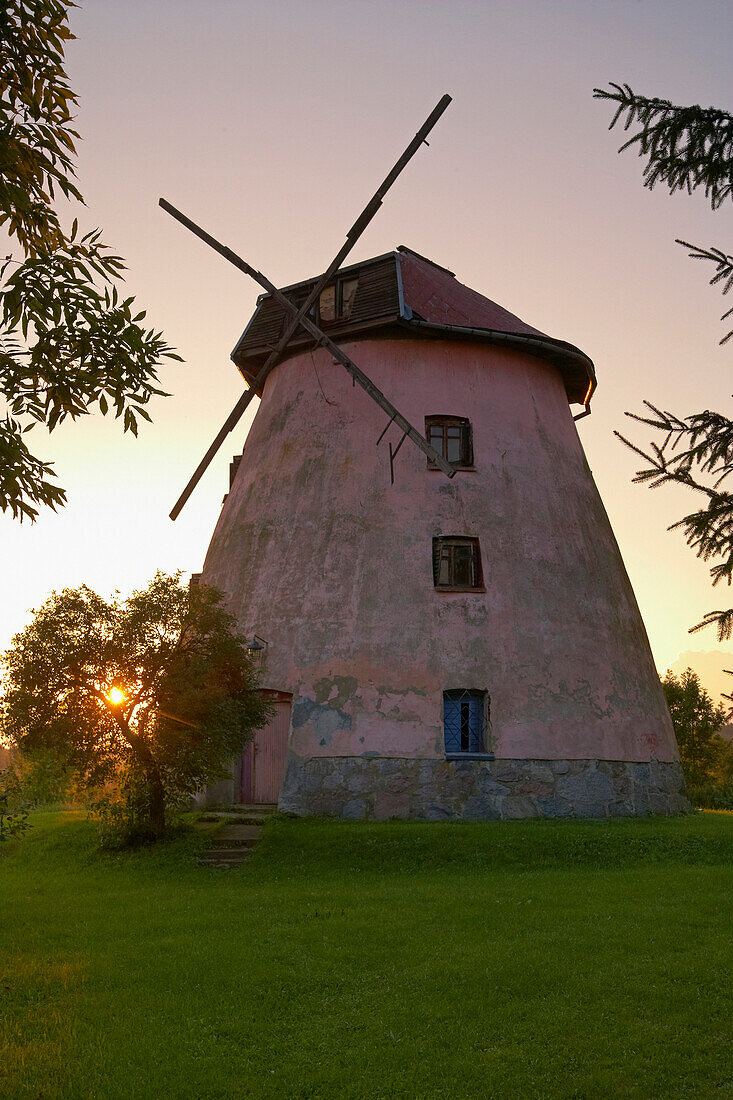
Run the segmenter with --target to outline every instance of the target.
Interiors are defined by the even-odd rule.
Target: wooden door
[[[252,741],[247,744],[242,760],[242,802],[247,803],[277,803],[285,766],[290,722],[291,696],[283,692],[264,691],[265,696],[275,708],[275,713],[267,725],[256,732]]]

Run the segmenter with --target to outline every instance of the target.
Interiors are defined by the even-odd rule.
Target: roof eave
[[[363,321],[356,325],[329,326],[328,335],[337,343],[346,342],[352,339],[369,338],[376,330],[391,329],[394,333],[394,326],[404,319],[400,314],[389,314],[367,321]],[[265,345],[249,348],[245,354],[238,353],[243,337],[241,338],[230,357],[248,385],[252,386],[259,370],[273,349]],[[294,336],[279,358],[278,363],[283,362],[308,350],[316,347],[316,341],[304,332],[302,336]],[[245,363],[251,364],[254,369],[248,370]]]
[[[574,402],[587,405],[597,385],[594,364],[588,356],[575,346],[552,338],[508,333],[497,330],[476,327],[451,325],[420,320],[413,316],[410,320],[402,320],[402,327],[408,330],[417,330],[435,338],[472,339],[512,347],[522,351],[537,354],[543,358],[550,359],[558,365],[571,365],[576,368],[581,368],[584,373],[587,384],[584,389],[584,397],[568,397]]]

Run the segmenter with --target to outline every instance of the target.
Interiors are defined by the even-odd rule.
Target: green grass
[[[730,984],[733,815],[706,813],[675,820],[461,824],[369,824],[279,820],[270,824],[250,864],[226,873],[195,865],[199,836],[185,835],[152,850],[111,857],[96,850],[94,830],[78,814],[35,814],[33,831],[0,852],[0,1094],[1,1098],[280,1098],[645,1097],[733,1097]]]

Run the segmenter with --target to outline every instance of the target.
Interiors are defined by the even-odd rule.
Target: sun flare
[[[115,686],[110,689],[107,697],[110,703],[117,705],[121,704],[125,698],[125,694],[120,688]]]

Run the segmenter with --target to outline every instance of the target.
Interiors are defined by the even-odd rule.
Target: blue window
[[[444,692],[444,733],[446,754],[477,753],[484,753],[484,721],[488,700],[485,692],[466,690],[452,690]]]

